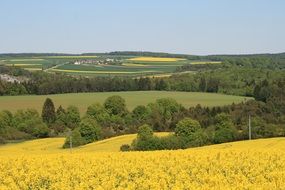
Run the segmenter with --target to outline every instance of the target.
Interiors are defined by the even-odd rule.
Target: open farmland
[[[185,59],[176,58],[172,58],[156,57],[134,57],[136,58],[127,59],[130,61],[136,61],[151,62],[173,62],[182,61],[182,60],[184,61]]]
[[[210,93],[186,92],[178,92],[156,91],[130,91],[128,92],[109,92],[87,93],[83,93],[51,95],[47,95],[37,96],[33,95],[25,96],[6,96],[0,97],[0,110],[6,110],[15,111],[19,109],[33,108],[41,111],[43,103],[47,97],[51,98],[54,102],[56,106],[61,105],[65,107],[69,105],[74,105],[78,107],[81,113],[84,113],[89,105],[96,102],[103,103],[106,98],[113,95],[119,95],[123,97],[126,101],[127,107],[130,110],[139,105],[146,105],[149,103],[154,101],[159,98],[164,98],[168,97],[173,98],[186,107],[195,106],[200,103],[203,106],[210,106],[208,107],[223,105],[228,105],[234,102],[236,103],[250,99],[245,97]]]
[[[170,75],[174,73],[178,67],[189,64],[219,64],[222,62],[214,61],[191,61],[186,59],[167,57],[134,57],[124,56],[116,55],[118,56],[105,55],[97,56],[75,55],[70,55],[68,56],[45,56],[23,57],[9,57],[1,60],[0,64],[9,66],[18,67],[28,70],[33,71],[43,70],[47,72],[56,73],[65,73],[71,75],[98,76],[127,76],[136,77],[143,76],[166,75]],[[115,62],[106,63],[105,60],[112,60]],[[76,65],[75,62],[83,62]]]
[[[45,139],[0,147],[0,189],[22,190],[35,189],[60,189],[64,190],[75,189],[283,189],[285,182],[285,148],[285,138],[273,138],[271,139],[265,139],[228,143],[185,150],[145,152],[97,152],[83,151],[87,147],[82,147],[82,152],[73,151],[71,154],[69,151],[53,151],[53,147],[58,148],[57,145],[62,139],[55,139],[55,144],[51,143],[51,139]],[[29,144],[33,147],[33,151],[27,149],[23,153],[23,144]],[[37,154],[46,150],[51,154]],[[21,153],[15,154],[17,148]],[[44,141],[37,146],[38,141]]]
[[[1,60],[0,64],[9,66],[20,67],[24,69],[32,71],[37,70],[45,70],[46,72],[65,73],[71,75],[98,76],[131,76],[135,77],[140,76],[150,76],[160,74],[170,74],[176,71],[177,67],[190,63],[189,60],[179,58],[151,57],[134,57],[124,56],[116,55],[118,56],[105,55],[97,56],[75,55],[71,55],[67,56],[55,56],[13,57],[8,57],[2,60]],[[114,60],[109,63],[103,63],[99,61]],[[75,62],[83,62],[79,64],[75,64]]]
[[[111,75],[116,76],[140,76],[153,75],[165,73],[171,73],[175,72],[176,68],[185,64],[190,63],[184,59],[175,58],[143,57],[127,58],[129,57],[114,56],[116,57],[98,57],[98,60],[111,59],[116,59],[120,60],[120,64],[84,64],[76,65],[72,63],[64,64],[49,70],[51,72],[62,72],[75,75],[88,75],[107,76]]]

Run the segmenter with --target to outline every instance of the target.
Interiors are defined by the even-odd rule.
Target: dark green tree
[[[79,126],[80,129],[79,130],[81,134],[81,136],[85,139],[86,143],[90,143],[99,140],[101,137],[101,128],[96,121],[96,120],[90,118],[86,118],[82,120]]]
[[[54,123],[56,119],[55,108],[53,102],[50,98],[47,98],[44,103],[42,111],[42,118],[45,123],[49,124]]]
[[[153,131],[151,127],[149,125],[145,124],[141,126],[140,126],[138,130],[137,139],[140,140],[147,140],[153,137]]]
[[[87,110],[86,114],[91,117],[95,119],[101,124],[102,124],[109,120],[109,116],[110,117],[107,111],[101,104],[97,103],[90,105],[87,109]]]
[[[198,121],[194,120],[190,118],[184,118],[184,119],[178,122],[175,129],[175,135],[183,137],[192,138],[195,133],[199,130],[201,130],[201,127]]]
[[[132,115],[134,119],[140,122],[142,122],[146,121],[149,116],[150,112],[150,111],[146,106],[140,105],[136,107],[135,107],[132,112]]]
[[[75,129],[79,124],[81,120],[80,117],[80,113],[78,108],[74,106],[69,106],[66,110],[66,119],[65,117],[67,127],[71,129]]]
[[[126,106],[125,101],[121,96],[115,95],[114,96],[108,97],[105,101],[104,106],[107,111],[112,115],[124,115],[127,111],[127,110]]]
[[[232,120],[231,120],[230,116],[224,113],[220,113],[222,114],[218,114],[215,118],[215,125],[214,142],[216,143],[220,143],[229,142],[235,140],[237,136],[237,131],[233,124]]]

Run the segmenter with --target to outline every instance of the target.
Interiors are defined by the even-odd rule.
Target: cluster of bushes
[[[4,143],[8,140],[22,140],[34,138],[40,138],[47,137],[49,134],[49,129],[47,125],[43,122],[41,117],[37,111],[32,109],[29,109],[25,110],[19,110],[14,114],[8,111],[1,111],[0,114],[0,143]]]
[[[127,151],[134,150],[138,151],[155,150],[168,150],[183,149],[191,147],[204,146],[202,145],[221,143],[237,140],[238,132],[234,126],[229,116],[223,113],[216,116],[216,122],[214,126],[210,129],[203,129],[198,121],[194,120],[190,118],[185,118],[181,120],[177,123],[175,128],[174,133],[164,137],[158,137],[154,135],[152,127],[148,125],[143,125],[139,127],[137,137],[132,143],[131,145],[121,145],[121,151]]]

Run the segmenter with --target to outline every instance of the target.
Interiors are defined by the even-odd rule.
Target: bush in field
[[[86,144],[86,143],[85,139],[81,136],[81,134],[79,130],[79,128],[77,128],[73,130],[70,135],[71,135],[71,139],[70,136],[67,136],[65,142],[63,146],[63,148],[70,148],[70,140],[72,140],[72,147],[76,147]]]
[[[153,136],[153,131],[151,127],[148,125],[146,124],[139,127],[138,130],[137,138],[132,142],[132,146],[134,150],[155,150],[160,149],[159,143],[159,139]]]
[[[230,116],[224,113],[220,113],[222,114],[218,114],[215,118],[215,125],[214,140],[213,138],[214,143],[220,143],[229,142],[235,140],[237,136],[237,131],[233,124],[232,120],[231,120]]]
[[[96,121],[96,120],[90,118],[86,118],[82,120],[79,126],[79,130],[82,137],[85,139],[86,143],[90,143],[99,140],[101,137],[101,128]]]
[[[201,127],[198,121],[194,120],[190,118],[186,118],[178,122],[175,129],[175,135],[171,135],[164,137],[159,138],[153,135],[153,132],[151,127],[147,125],[142,125],[144,126],[139,127],[137,137],[132,144],[132,150],[163,150],[167,149],[169,150],[182,149],[199,146],[205,145],[208,141],[208,139]]]
[[[170,136],[162,137],[160,138],[161,148],[163,150],[170,150],[183,149],[188,148],[188,145],[186,139],[184,138],[179,137],[175,135],[168,135]]]
[[[201,127],[200,123],[197,121],[190,118],[185,118],[177,123],[175,130],[175,135],[178,137],[182,138],[181,142],[183,143],[182,147],[188,146],[189,147],[201,146],[206,144],[207,142],[207,138],[204,132]],[[187,145],[184,144],[187,143]]]
[[[147,140],[153,137],[153,131],[151,127],[149,125],[145,124],[145,125],[140,126],[138,130],[137,139],[140,140]]]
[[[190,118],[186,118],[178,122],[175,129],[175,134],[178,136],[190,138],[192,138],[197,131],[201,129],[201,127],[198,121],[194,120]]]
[[[127,144],[123,144],[120,148],[120,151],[125,152],[126,151],[130,151],[131,150],[131,146]],[[0,143],[1,143],[1,142],[0,141]]]
[[[49,134],[49,129],[45,123],[44,124],[39,114],[36,110],[32,109],[28,109],[26,110],[19,110],[15,113],[14,118],[14,122],[15,126],[18,130],[39,138],[42,137],[47,137]]]
[[[0,144],[5,144],[6,141],[5,141],[4,137],[0,136]]]

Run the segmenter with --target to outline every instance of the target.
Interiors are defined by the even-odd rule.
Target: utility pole
[[[248,127],[248,131],[249,139],[250,141],[252,139],[251,134],[251,116],[249,115]]]
[[[72,154],[72,132],[69,128],[69,139],[70,137],[69,141],[70,143],[69,142],[70,147],[70,151]]]

